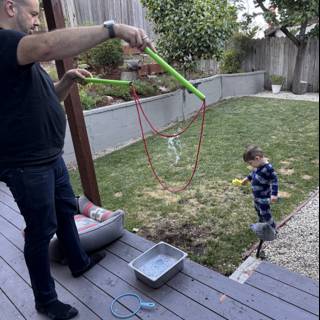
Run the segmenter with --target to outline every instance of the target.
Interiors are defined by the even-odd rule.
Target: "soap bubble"
[[[174,165],[177,165],[179,162],[181,158],[182,152],[182,145],[180,140],[179,137],[172,137],[168,139],[168,155],[170,159],[174,162]]]

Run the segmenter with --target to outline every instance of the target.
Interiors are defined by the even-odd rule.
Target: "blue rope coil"
[[[156,307],[155,303],[149,302],[145,302],[141,300],[140,296],[136,295],[138,294],[131,293],[128,293],[121,295],[114,299],[110,307],[112,315],[119,319],[128,319],[133,317],[142,309],[146,309],[151,310],[155,308]],[[126,297],[132,297],[137,299],[139,303],[137,310],[127,315],[122,315],[117,313],[114,309],[114,305],[122,299]]]

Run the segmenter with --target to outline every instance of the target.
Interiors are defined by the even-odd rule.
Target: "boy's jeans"
[[[5,182],[10,189],[25,220],[26,225],[24,254],[30,277],[36,304],[42,306],[47,304],[57,299],[54,282],[50,270],[48,247],[51,239],[56,233],[63,248],[70,268],[72,272],[80,271],[86,268],[91,261],[80,245],[80,241],[74,219],[74,214],[76,214],[76,203],[74,194],[70,184],[68,172],[61,156],[60,158],[48,165],[44,165],[20,168],[0,169],[0,181]]]

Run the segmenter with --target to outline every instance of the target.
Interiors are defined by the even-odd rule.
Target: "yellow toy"
[[[232,182],[233,185],[238,187],[242,186],[242,180],[238,179],[233,179]]]

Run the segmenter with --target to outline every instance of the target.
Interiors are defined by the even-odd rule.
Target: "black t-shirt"
[[[38,63],[31,64],[26,66],[19,66],[17,59],[17,49],[19,41],[26,35],[17,31],[0,29],[0,168],[9,167],[15,167],[45,164],[53,161],[61,155],[63,147],[66,127],[66,117],[63,109],[56,94],[53,82],[48,75]]]

